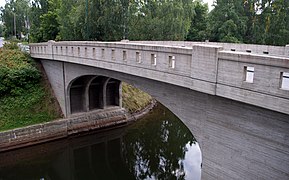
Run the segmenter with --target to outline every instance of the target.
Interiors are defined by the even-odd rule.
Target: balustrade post
[[[46,43],[48,44],[47,47],[47,52],[46,50],[47,56],[48,56],[52,59],[54,59],[53,44],[54,46],[55,41],[51,40],[50,40]]]

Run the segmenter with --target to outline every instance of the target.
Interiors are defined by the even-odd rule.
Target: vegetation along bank
[[[20,51],[15,43],[9,43],[0,48],[0,138],[0,151],[12,149],[50,140],[66,137],[69,135],[85,131],[107,127],[125,123],[135,120],[146,113],[153,107],[154,103],[153,99],[147,94],[126,83],[123,83],[123,106],[126,110],[113,109],[108,111],[104,110],[100,110],[97,114],[93,112],[89,112],[85,118],[76,115],[70,118],[62,119],[62,115],[57,101],[54,96],[49,84],[44,73],[41,69],[41,65],[36,62],[27,54]]]

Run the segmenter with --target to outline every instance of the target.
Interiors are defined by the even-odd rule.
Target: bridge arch
[[[50,42],[32,45],[31,52],[33,58],[41,58],[49,78],[56,93],[58,100],[65,115],[69,115],[70,100],[67,85],[77,76],[91,74],[115,78],[129,83],[147,92],[167,107],[183,121],[197,139],[202,149],[203,161],[202,178],[207,179],[286,179],[289,175],[289,158],[288,154],[289,150],[288,134],[289,130],[288,113],[288,92],[282,89],[282,75],[288,71],[287,61],[286,57],[281,57],[239,52],[229,52],[233,45],[228,43],[229,51],[222,51],[220,46],[195,45],[191,44],[187,47],[159,46],[124,43],[82,42]],[[244,82],[244,73],[247,66],[253,67],[259,72],[254,83]],[[62,54],[53,50],[62,44],[71,48],[72,55]],[[90,51],[81,53],[73,53],[73,47],[86,46]],[[176,67],[168,66],[171,57],[175,57]],[[47,53],[39,52],[36,48],[42,46],[47,48]],[[259,46],[251,45],[250,47],[256,49],[263,49]],[[157,65],[153,62],[156,54],[157,58]],[[141,61],[135,56],[142,54]],[[247,48],[248,44],[240,46]],[[264,47],[269,50],[274,47]],[[285,48],[283,48],[283,55],[285,55]],[[184,45],[183,41],[180,45]]]
[[[86,112],[98,109],[104,109],[109,107],[116,106],[121,107],[122,103],[121,102],[121,81],[116,79],[109,78],[109,77],[94,75],[83,75],[77,77],[70,81],[69,85],[67,87],[67,103],[68,101],[67,108],[68,114],[73,114],[82,112]]]

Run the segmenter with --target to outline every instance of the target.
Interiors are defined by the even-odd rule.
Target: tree
[[[247,17],[245,16],[244,9],[244,5],[242,1],[228,0],[217,0],[214,8],[209,15],[209,21],[211,37],[210,38],[211,41],[232,42],[243,42],[243,37],[245,36],[247,28]]]
[[[164,1],[152,1],[154,0],[147,1],[137,0],[129,6],[129,10],[130,14],[129,19],[129,39],[134,40],[183,40],[185,39],[190,27],[191,19],[194,15],[193,2],[188,0]]]
[[[40,16],[41,22],[40,27],[40,31],[42,35],[42,40],[45,41],[51,40],[55,40],[59,32],[59,25],[57,20],[57,16],[55,12],[49,11],[47,12],[49,13],[43,14],[44,15]]]
[[[3,34],[4,30],[4,25],[2,24],[0,24],[0,37],[3,37],[4,33]]]
[[[200,0],[196,0],[194,3],[194,6],[195,16],[192,18],[190,27],[186,40],[193,41],[203,41],[207,39],[208,37],[208,33],[207,29],[208,29],[207,25],[208,25],[207,21],[208,9],[208,4],[203,4]]]
[[[286,45],[289,41],[289,1],[287,0],[278,0],[272,1],[274,0],[268,0],[267,3],[267,7],[266,5],[262,5],[263,9],[263,11],[261,15],[265,21],[265,22],[264,43],[268,44],[277,45]]]
[[[15,36],[21,39],[21,35],[24,34],[24,35],[28,33],[29,23],[28,15],[29,11],[29,0],[8,0],[5,5],[5,7],[1,9],[2,13],[1,15],[3,21],[6,28],[5,35],[6,37]]]
[[[32,2],[32,5],[30,9],[30,28],[31,26],[30,33],[30,42],[39,42],[43,41],[42,34],[41,29],[40,31],[39,25],[41,24],[41,20],[40,17],[48,12],[48,0],[36,0]]]

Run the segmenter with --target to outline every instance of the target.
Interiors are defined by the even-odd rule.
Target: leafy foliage
[[[55,108],[53,104],[53,100],[50,96],[46,89],[39,84],[36,84],[29,89],[22,90],[22,93],[16,96],[5,96],[0,98],[0,131],[21,127],[25,126],[44,122],[49,121],[58,117],[59,115]]]
[[[196,143],[196,139],[192,135],[190,131],[181,123],[177,117],[166,109],[159,106],[154,109],[154,111],[142,119],[142,121],[132,125],[129,130],[127,135],[122,140],[126,143],[122,143],[124,147],[122,151],[124,160],[127,164],[129,169],[137,179],[185,179],[186,177],[185,166],[183,161],[188,150],[187,147]]]
[[[12,43],[6,43],[3,48],[0,48],[0,122],[0,131],[43,122],[54,119],[60,116],[55,104],[55,100],[51,95],[44,83],[40,81],[41,75],[39,71],[35,66],[36,65],[30,57],[29,55],[19,51],[16,43],[10,42]]]
[[[38,70],[32,65],[32,61],[29,57],[28,55],[23,53],[18,50],[15,50],[15,45],[14,47],[12,42],[10,45],[9,44],[4,46],[4,48],[0,49],[0,58],[1,56],[0,63],[0,96],[3,96],[8,94],[13,95],[18,95],[22,94],[24,90],[31,88],[34,84],[39,82],[40,78],[40,74]],[[12,47],[12,49],[6,49],[9,47],[10,48]]]
[[[87,40],[114,41],[123,39],[136,40],[179,40],[202,41],[206,40],[215,41],[241,43],[269,44],[274,45],[284,45],[289,43],[289,0],[216,0],[212,11],[208,13],[208,6],[200,0],[145,0],[113,0],[113,1],[101,0],[7,0],[6,6],[1,9],[1,17],[4,23],[2,30],[6,38],[17,35],[18,39],[22,34],[27,35],[30,27],[30,42],[41,42],[49,40]]]

